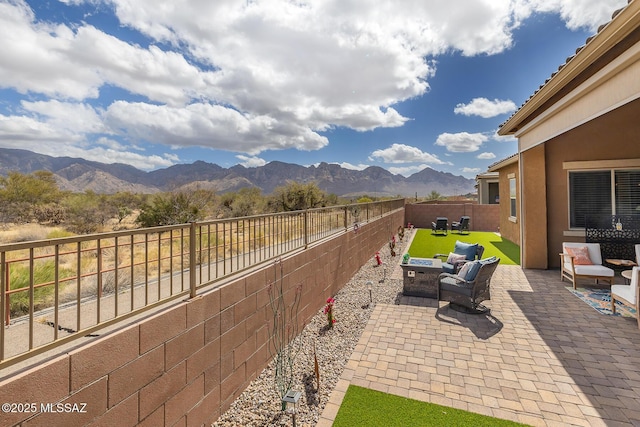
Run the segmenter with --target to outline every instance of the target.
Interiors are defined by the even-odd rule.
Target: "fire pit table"
[[[406,263],[401,264],[403,272],[403,295],[423,297],[436,299],[438,296],[438,277],[442,270],[442,262],[440,259],[420,258],[412,258]]]

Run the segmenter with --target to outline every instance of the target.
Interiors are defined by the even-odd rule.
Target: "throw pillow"
[[[458,277],[463,280],[466,280],[466,275],[467,275],[472,263],[470,262],[465,262],[460,269],[457,274]]]
[[[479,261],[474,261],[466,264],[470,264],[470,266],[466,274],[465,279],[467,281],[474,281],[479,271],[483,264]]]
[[[463,254],[459,254],[451,252],[448,257],[447,259],[447,263],[454,265],[456,262],[465,260],[466,258],[467,257]]]
[[[454,252],[458,254],[463,254],[467,260],[474,260],[477,252],[478,244],[471,244],[463,242],[456,241],[454,248]]]
[[[481,260],[479,261],[483,264],[488,264],[493,262],[497,260],[497,258],[496,256],[492,256]]]
[[[593,263],[589,256],[588,248],[585,245],[580,247],[566,247],[567,252],[574,257],[574,265],[592,265]]]

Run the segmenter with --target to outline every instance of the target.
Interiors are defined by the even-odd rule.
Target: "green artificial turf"
[[[483,258],[494,256],[499,257],[501,264],[512,265],[519,265],[520,255],[520,249],[518,245],[492,232],[477,232],[473,231],[468,234],[447,233],[447,235],[439,234],[432,234],[431,230],[423,229],[417,229],[410,248],[407,250],[411,257],[427,258],[431,258],[436,254],[448,254],[453,251],[455,244],[457,240],[468,243],[478,243],[485,247]]]
[[[522,424],[456,409],[384,393],[366,388],[350,385],[335,419],[333,427],[348,427],[363,426],[370,427],[383,426],[387,427],[450,426],[498,427],[505,426],[524,426]]]

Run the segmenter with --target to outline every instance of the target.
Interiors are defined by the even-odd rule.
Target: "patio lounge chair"
[[[436,222],[432,222],[432,234],[435,233],[444,233],[446,236],[448,229],[448,219],[445,217],[437,217]]]
[[[640,282],[640,267],[635,266],[632,270],[632,276],[630,285],[615,284],[611,286],[611,310],[615,315],[616,309],[615,300],[622,301],[636,310],[636,317],[639,329],[640,329],[640,317],[638,310],[640,307],[640,294],[639,290]]]
[[[459,222],[452,222],[451,227],[451,232],[458,231],[459,234],[469,234],[469,227],[470,217],[468,216],[462,216]]]
[[[458,272],[458,271],[464,263],[478,259],[481,259],[484,252],[484,246],[477,244],[473,244],[457,241],[456,242],[452,253],[458,255],[464,255],[464,258],[460,258],[452,257],[451,254],[435,254],[434,258],[443,258],[442,268],[443,272],[454,274]]]
[[[602,265],[602,259],[600,245],[599,243],[588,243],[562,242],[563,251],[560,255],[561,259],[561,281],[564,281],[565,278],[572,282],[574,290],[577,288],[576,281],[581,278],[594,279],[597,283],[601,280],[613,285],[614,281],[614,270]]]
[[[482,314],[491,310],[480,303],[490,299],[490,284],[492,276],[499,263],[500,258],[492,257],[485,260],[479,260],[468,263],[460,270],[459,274],[441,273],[438,280],[438,301],[450,301],[449,307],[454,310],[472,314]]]

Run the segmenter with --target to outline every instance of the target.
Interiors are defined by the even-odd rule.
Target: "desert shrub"
[[[149,227],[189,223],[195,221],[202,219],[202,202],[197,198],[193,192],[178,192],[174,193],[156,195],[151,203],[143,206],[137,221],[142,227]]]
[[[34,206],[33,211],[33,215],[37,222],[41,224],[49,224],[58,225],[64,222],[66,216],[66,212],[63,206],[56,203],[52,203],[44,205],[38,205]]]
[[[273,193],[268,202],[268,206],[272,212],[281,212],[301,210],[319,207],[327,206],[329,202],[338,199],[322,190],[314,183],[306,183],[306,184],[290,181],[287,185],[276,188]]]
[[[43,171],[38,171],[27,175],[16,172],[9,172],[6,177],[0,177],[0,218],[5,222],[10,222],[21,223],[28,222],[32,219],[33,207],[54,203],[59,199],[60,195],[54,176],[51,172]]]
[[[103,293],[114,293],[116,288],[115,275],[115,271],[111,271],[103,273],[102,278],[102,285]],[[126,268],[128,269],[119,270],[118,275],[118,289],[121,290],[131,287],[131,279],[129,273],[130,269]],[[93,288],[93,292],[95,295],[97,288],[96,283],[94,280]]]

